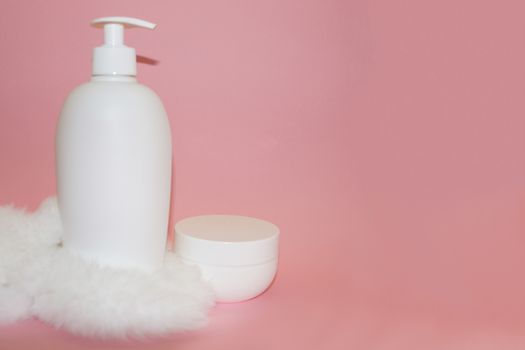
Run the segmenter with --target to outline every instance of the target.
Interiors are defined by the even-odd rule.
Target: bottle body
[[[64,234],[64,247],[79,255],[102,264],[117,267],[136,267],[149,270],[159,267],[163,261],[166,244],[170,199],[172,160],[171,131],[165,110],[158,96],[150,89],[136,82],[135,78],[102,76],[76,88],[67,98],[59,118],[56,139],[56,164],[58,199]]]

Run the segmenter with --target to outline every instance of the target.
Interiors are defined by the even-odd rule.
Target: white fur
[[[0,325],[12,323],[29,317],[32,303],[32,298],[22,290],[10,286],[4,285],[0,287]]]
[[[0,207],[0,323],[6,323],[33,316],[76,334],[92,337],[110,338],[131,336],[140,337],[194,329],[206,324],[208,310],[213,304],[213,295],[209,286],[202,281],[199,272],[195,268],[182,264],[173,253],[168,252],[162,269],[152,272],[104,267],[73,255],[59,246],[61,235],[60,219],[55,197],[44,201],[36,212],[28,213],[10,206]]]

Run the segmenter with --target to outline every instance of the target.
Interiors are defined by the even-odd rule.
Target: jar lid
[[[175,224],[175,252],[184,259],[203,264],[230,266],[240,266],[264,263],[278,257],[278,244],[279,230],[277,226],[267,221],[249,217],[232,215],[204,215],[184,219]]]

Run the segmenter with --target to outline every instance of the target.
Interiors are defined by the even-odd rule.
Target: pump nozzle
[[[124,28],[140,27],[150,29],[154,29],[156,24],[143,20],[135,18],[123,17],[105,17],[92,20],[91,25],[98,28],[104,28],[104,45],[94,49],[93,60],[93,75],[127,75],[132,76],[136,75],[136,58],[135,49],[128,47],[124,45]]]

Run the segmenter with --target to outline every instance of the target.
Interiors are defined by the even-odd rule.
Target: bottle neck
[[[137,83],[137,80],[135,76],[120,75],[94,75],[90,78],[92,82],[129,82],[133,83],[133,82]]]

